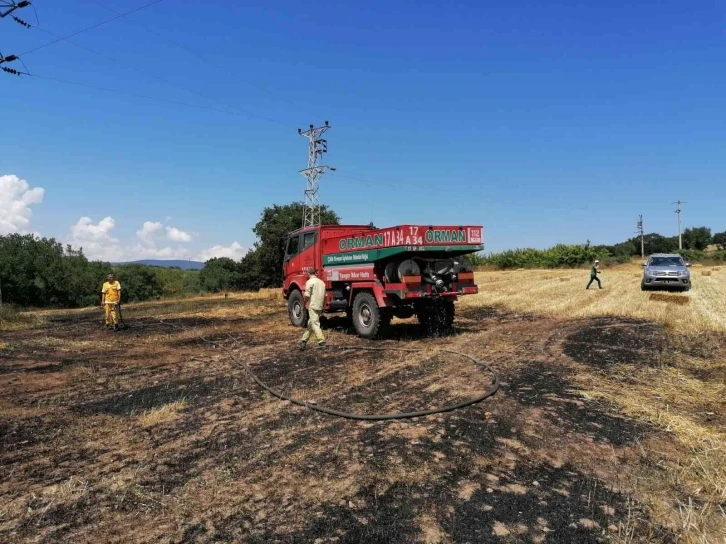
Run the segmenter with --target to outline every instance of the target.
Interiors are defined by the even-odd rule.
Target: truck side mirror
[[[647,262],[646,264],[645,262],[640,265],[643,267],[647,266]]]
[[[692,266],[691,263],[686,263],[686,267],[691,267]]]

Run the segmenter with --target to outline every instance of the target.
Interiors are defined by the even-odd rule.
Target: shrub
[[[498,269],[533,268],[569,268],[582,266],[598,259],[604,262],[612,257],[608,251],[600,248],[595,248],[588,245],[571,245],[559,244],[551,248],[540,250],[530,248],[510,250],[499,253],[491,253],[484,258],[482,265],[494,267]],[[617,256],[618,260],[629,260],[629,257]]]

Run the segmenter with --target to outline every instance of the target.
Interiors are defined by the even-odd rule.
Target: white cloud
[[[71,234],[71,244],[77,248],[82,248],[84,253],[89,259],[93,260],[97,259],[115,262],[123,260],[125,253],[118,240],[110,234],[115,226],[115,220],[111,217],[105,217],[95,225],[90,217],[81,217],[75,225],[71,226],[70,230]]]
[[[190,258],[190,252],[181,246],[173,247],[168,246],[164,247],[160,247],[165,239],[173,242],[180,243],[188,242],[192,239],[191,235],[176,227],[165,226],[160,222],[146,221],[136,233],[137,237],[141,242],[130,249],[129,254],[134,259],[186,259]]]
[[[154,248],[161,239],[161,233],[165,230],[167,239],[173,242],[181,243],[190,242],[192,238],[190,234],[176,227],[170,226],[165,226],[160,222],[145,221],[141,229],[137,231],[137,237],[142,241],[144,245]]]
[[[235,241],[230,246],[216,245],[196,254],[181,244],[192,240],[192,235],[175,227],[165,226],[160,222],[146,221],[136,233],[137,242],[129,244],[123,244],[111,234],[117,223],[112,217],[105,217],[95,224],[90,217],[82,217],[70,229],[70,242],[75,248],[82,247],[87,258],[118,262],[145,259],[193,259],[203,261],[216,257],[228,257],[239,261],[249,250]],[[164,244],[168,240],[177,244]]]
[[[137,237],[145,243],[145,244],[152,245],[154,244],[154,235],[161,230],[164,226],[159,222],[155,222],[147,221],[143,224],[141,229],[137,231]]]
[[[231,258],[235,260],[240,260],[248,252],[248,248],[244,247],[235,241],[229,246],[216,245],[199,253],[196,260],[204,262],[212,258],[227,257]]]
[[[129,252],[133,260],[144,259],[190,259],[191,254],[188,250],[182,247],[168,247],[158,248],[154,246],[143,246],[135,245]]]
[[[167,238],[172,241],[177,242],[191,242],[191,235],[175,227],[171,227],[167,226],[166,228]]]
[[[31,205],[43,203],[44,189],[39,187],[30,189],[29,183],[15,175],[2,175],[0,179],[0,235],[12,233],[26,233],[32,218]]]

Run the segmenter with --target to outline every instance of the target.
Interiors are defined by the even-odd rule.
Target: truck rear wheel
[[[370,339],[376,337],[382,324],[382,318],[381,313],[374,296],[370,293],[366,292],[362,292],[357,294],[354,300],[352,311],[352,317],[354,326],[359,336]]]
[[[289,318],[292,324],[297,327],[304,327],[307,323],[307,311],[304,306],[304,299],[301,292],[298,290],[294,290],[289,296],[287,301]]]

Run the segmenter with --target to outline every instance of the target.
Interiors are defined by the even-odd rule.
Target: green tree
[[[80,250],[75,250],[70,246],[66,246],[64,262],[65,276],[65,284],[67,288],[67,298],[61,300],[60,305],[67,307],[81,307],[100,303],[100,294],[102,285],[107,275],[114,271],[108,262],[94,261],[88,261]]]
[[[711,229],[706,227],[697,227],[693,228],[688,228],[683,231],[682,237],[684,249],[703,251],[711,244],[712,240]]]
[[[54,239],[38,238],[32,235],[11,234],[7,236],[0,236],[0,281],[4,291],[3,296],[5,301],[24,306],[78,307],[96,303],[103,278],[111,269],[108,263],[90,263],[80,250],[75,250],[70,246],[64,247]]]
[[[252,250],[245,255],[239,264],[240,282],[242,289],[249,290],[258,290],[264,285],[263,278],[264,276],[260,261],[260,250]]]
[[[184,277],[184,292],[188,294],[199,294],[202,290],[200,279],[200,270],[186,270]]]
[[[657,253],[672,253],[678,249],[678,241],[677,237],[665,237],[656,233],[651,233],[644,236],[645,251],[646,255]]]
[[[256,262],[254,267],[247,270],[256,270],[255,278],[257,287],[249,286],[249,288],[268,287],[275,287],[281,285],[284,255],[284,246],[287,234],[292,231],[300,228],[304,209],[304,205],[301,201],[285,205],[274,205],[264,209],[258,222],[253,229],[258,238],[254,248]],[[321,206],[320,211],[322,225],[335,225],[340,224],[340,217],[327,206]],[[252,259],[246,265],[252,265]]]
[[[178,267],[161,267],[156,266],[151,267],[161,287],[163,296],[170,297],[177,297],[182,295],[186,292],[185,271]]]
[[[726,231],[718,233],[717,233],[713,235],[713,243],[717,245],[719,250],[726,250]]]
[[[122,287],[122,302],[133,302],[157,299],[163,294],[161,285],[152,267],[139,264],[126,264],[124,265],[118,265],[115,270],[116,276]]]
[[[202,289],[213,292],[217,292],[242,288],[240,277],[239,264],[230,258],[224,257],[211,259],[205,262],[204,268],[200,271],[199,280]]]

